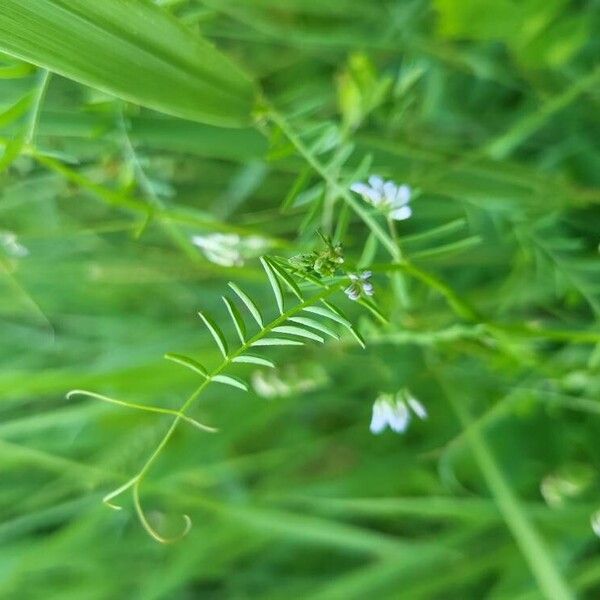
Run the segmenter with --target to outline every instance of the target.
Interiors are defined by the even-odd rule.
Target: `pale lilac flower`
[[[242,266],[245,259],[261,254],[269,245],[268,241],[258,236],[254,236],[242,237],[236,234],[211,233],[204,235],[194,235],[191,239],[192,243],[200,249],[204,255],[206,259],[215,264],[226,267]]]
[[[359,274],[349,274],[349,276],[351,283],[344,291],[349,298],[354,301],[358,300],[362,296],[360,295],[372,296],[374,292],[373,284],[370,280],[372,273],[371,271],[364,271]]]
[[[412,210],[409,205],[412,195],[411,187],[405,184],[399,186],[391,180],[385,181],[379,176],[374,175],[368,178],[368,183],[360,182],[354,182],[349,189],[361,195],[365,201],[384,212],[393,220],[404,220],[409,218],[412,214]]]
[[[410,422],[412,413],[422,420],[426,419],[428,415],[426,410],[422,403],[412,396],[409,391],[405,389],[395,394],[381,394],[376,400],[373,405],[372,419],[370,425],[370,431],[376,435],[381,433],[389,426],[391,430],[397,433],[401,433],[405,432]]]
[[[29,254],[29,250],[19,242],[16,234],[11,231],[0,231],[0,245],[8,256],[16,258],[23,258]]]

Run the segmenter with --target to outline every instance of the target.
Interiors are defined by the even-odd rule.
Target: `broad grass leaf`
[[[105,0],[94,2],[87,0],[0,0],[0,50],[19,59],[41,66],[66,77],[138,104],[179,117],[216,125],[236,127],[249,124],[255,99],[255,87],[251,80],[242,70],[210,44],[153,3],[140,0]]]

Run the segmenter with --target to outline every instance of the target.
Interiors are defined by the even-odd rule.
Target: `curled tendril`
[[[183,529],[178,535],[168,538],[161,535],[151,526],[145,514],[139,498],[139,485],[140,481],[138,479],[133,485],[133,498],[135,509],[141,524],[151,537],[160,543],[167,544],[173,543],[178,541],[187,535],[191,529],[192,525],[192,520],[187,514],[183,514],[182,516],[184,523]]]
[[[203,424],[179,411],[165,408],[146,406],[116,399],[110,397],[85,390],[76,389],[67,393],[66,398],[69,399],[78,395],[92,398],[104,401],[109,403],[147,412],[163,414],[168,414],[177,417],[199,429],[207,432],[214,433],[218,431],[217,429]]]
[[[111,502],[112,499],[118,496],[128,489],[138,481],[138,477],[137,475],[131,479],[124,484],[103,497],[102,501],[105,505],[114,510],[122,510],[122,506],[115,504]]]
[[[192,521],[188,514],[182,514],[184,524],[183,529],[178,535],[171,537],[165,537],[159,534],[151,525],[142,507],[139,495],[139,486],[142,480],[139,473],[124,484],[108,494],[103,499],[103,503],[110,508],[114,510],[122,510],[122,506],[112,503],[111,500],[126,491],[127,489],[132,488],[132,493],[135,510],[141,524],[146,531],[152,538],[160,543],[167,544],[177,542],[188,534],[192,526]]]

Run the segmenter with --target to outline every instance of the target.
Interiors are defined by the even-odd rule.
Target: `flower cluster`
[[[191,239],[192,243],[200,249],[204,255],[206,259],[215,264],[226,267],[241,266],[244,264],[244,259],[259,255],[263,250],[269,246],[268,242],[262,238],[257,236],[242,237],[236,234],[211,233],[204,235],[194,235]]]
[[[344,263],[343,250],[341,244],[333,242],[329,237],[319,233],[319,234],[325,245],[322,249],[308,253],[300,254],[289,259],[290,264],[294,267],[305,273],[315,274],[324,277],[329,277],[333,276],[340,265]]]
[[[361,195],[365,201],[384,212],[391,220],[404,220],[409,218],[413,212],[409,205],[412,195],[411,187],[405,184],[399,186],[391,180],[386,181],[378,176],[374,175],[368,178],[368,183],[362,182],[354,182],[349,189]]]
[[[372,296],[374,292],[373,285],[370,280],[372,273],[371,271],[364,271],[359,274],[349,274],[348,276],[351,282],[349,286],[344,291],[349,298],[354,301],[358,300],[362,296]]]
[[[381,394],[376,400],[373,405],[372,419],[370,425],[370,431],[374,434],[380,434],[389,426],[391,430],[397,433],[401,433],[405,432],[410,422],[412,414],[416,415],[419,419],[424,420],[429,416],[423,404],[413,397],[409,390],[404,389],[394,394]]]

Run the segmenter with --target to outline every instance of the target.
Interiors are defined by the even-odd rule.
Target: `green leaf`
[[[309,318],[305,317],[294,316],[287,320],[294,322],[310,327],[328,335],[334,339],[339,340],[339,336],[335,332],[325,325],[314,319]]]
[[[28,76],[34,71],[34,67],[32,65],[25,63],[20,63],[8,66],[0,67],[0,79],[16,79]]]
[[[369,299],[365,298],[359,298],[358,303],[364,307],[368,310],[384,325],[389,324],[389,320],[383,314],[375,302]]]
[[[274,261],[269,259],[265,259],[272,268],[286,285],[293,294],[301,301],[304,299],[298,286],[290,274],[280,265]]]
[[[227,358],[228,350],[226,341],[224,335],[214,321],[205,315],[201,312],[198,312],[198,314],[201,318],[209,330],[221,352],[224,358]]]
[[[245,363],[254,364],[262,366],[266,366],[271,368],[275,368],[275,364],[271,361],[263,358],[248,354],[244,354],[236,357],[231,361],[237,363]]]
[[[281,205],[281,210],[284,214],[292,205],[297,197],[309,181],[313,171],[310,166],[306,166],[299,174],[290,190]]]
[[[282,338],[265,338],[255,341],[251,346],[282,346],[287,345],[291,346],[304,345],[304,343],[299,341]]]
[[[208,374],[205,368],[198,362],[192,358],[184,355],[172,353],[168,353],[164,355],[164,358],[171,361],[186,367],[201,375],[206,378],[208,378]]]
[[[228,375],[217,375],[211,378],[213,382],[219,383],[231,386],[248,392],[248,385],[240,379],[236,377]]]
[[[3,127],[13,122],[18,119],[27,112],[31,105],[33,100],[33,94],[28,93],[3,112],[0,113],[0,127]]]
[[[283,314],[284,310],[282,289],[279,281],[272,268],[262,256],[260,260],[266,273],[272,288],[280,314]]]
[[[303,309],[304,311],[318,315],[329,319],[348,327],[351,323],[346,319],[328,309],[318,306],[309,306]]]
[[[244,322],[238,310],[234,304],[226,297],[222,295],[222,299],[225,304],[233,322],[237,332],[242,344],[246,343],[245,342],[246,330]]]
[[[345,316],[343,312],[336,306],[329,302],[325,300],[320,301],[326,306],[328,310],[338,318],[340,323],[341,323],[347,328],[363,349],[366,347],[364,340],[362,337],[352,324]]]
[[[295,335],[299,337],[302,337],[323,343],[324,343],[324,339],[321,337],[306,329],[294,326],[287,326],[282,326],[274,327],[273,332],[278,333],[283,333],[291,335]]]
[[[44,67],[61,75],[132,102],[182,118],[224,126],[242,126],[249,123],[255,99],[255,88],[249,77],[237,66],[209,43],[153,3],[142,0],[105,0],[94,2],[87,0],[37,0],[33,2],[18,0],[0,0],[0,50],[20,59]]]
[[[258,309],[255,304],[247,294],[240,289],[237,285],[232,282],[229,282],[229,286],[236,294],[244,304],[261,329],[263,328],[263,323],[262,318]]]
[[[8,141],[4,149],[4,152],[0,158],[0,173],[7,169],[20,155],[24,145],[25,139],[24,135],[17,135]]]

